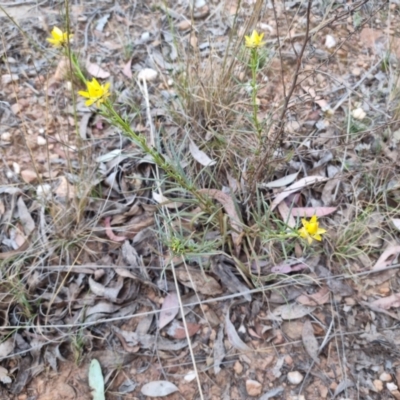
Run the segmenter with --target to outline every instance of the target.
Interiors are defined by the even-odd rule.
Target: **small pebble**
[[[329,49],[335,47],[336,43],[336,39],[331,35],[327,35],[326,38],[325,42],[325,46]]]
[[[38,185],[36,192],[38,198],[43,199],[49,198],[51,194],[51,186],[48,184]]]
[[[259,396],[261,393],[262,389],[262,385],[258,381],[252,380],[247,380],[246,383],[246,389],[249,396]]]
[[[186,382],[190,382],[194,380],[196,378],[196,374],[195,371],[190,371],[185,375],[184,379]]]
[[[1,140],[5,141],[6,142],[10,142],[11,140],[11,133],[7,132],[5,132],[1,134]]]
[[[388,372],[384,372],[380,374],[379,379],[384,382],[388,382],[392,381],[392,377],[391,374],[387,373]]]
[[[47,143],[46,139],[41,136],[38,136],[37,139],[37,143],[39,146],[43,146],[47,144]]]
[[[361,69],[356,67],[357,68],[355,68],[351,71],[352,75],[356,76],[354,77],[359,77],[361,74]]]
[[[398,390],[398,386],[392,382],[388,382],[387,381],[386,386],[389,391],[393,391]]]
[[[293,371],[288,373],[287,377],[290,384],[297,385],[301,383],[303,379],[303,375],[299,372],[297,371]]]

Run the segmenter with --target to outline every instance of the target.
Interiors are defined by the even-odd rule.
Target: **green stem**
[[[148,145],[146,139],[143,135],[138,134],[133,131],[129,123],[122,118],[115,110],[109,101],[105,101],[103,109],[104,115],[112,121],[114,125],[122,129],[125,134],[135,143],[140,147],[143,152],[150,155],[161,170],[162,169],[170,178],[175,180],[180,186],[192,194],[204,208],[210,211],[212,204],[208,199],[199,193],[194,186],[185,180],[180,173],[176,170],[174,166],[167,162],[163,156],[154,148]]]
[[[258,138],[261,145],[261,136],[262,130],[261,125],[258,119],[257,90],[257,80],[258,58],[258,49],[254,47],[251,51],[251,65],[250,63],[252,74],[252,79],[251,83],[252,91],[252,98],[253,116],[253,120],[257,133]]]

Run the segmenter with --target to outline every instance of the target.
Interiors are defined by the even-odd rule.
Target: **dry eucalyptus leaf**
[[[17,201],[18,213],[19,218],[23,226],[24,226],[25,234],[28,235],[35,229],[35,223],[22,197],[23,196],[20,196]]]
[[[285,304],[276,308],[273,312],[274,315],[278,316],[280,315],[283,320],[291,320],[301,318],[305,316],[310,314],[313,310],[314,312],[315,307],[310,307],[304,306],[301,304],[294,303],[290,304]]]
[[[398,218],[392,218],[391,221],[393,226],[399,231],[400,231],[400,219]]]
[[[264,188],[278,188],[286,186],[294,182],[297,177],[299,173],[299,172],[291,174],[271,182],[267,183],[263,183],[259,185],[259,187]]]
[[[175,320],[171,324],[168,328],[167,330],[167,334],[175,339],[184,339],[187,337],[185,327],[182,323]],[[186,323],[187,329],[189,337],[191,337],[195,335],[199,330],[200,329],[200,325],[195,323],[187,322]]]
[[[118,295],[120,291],[123,286],[123,278],[119,275],[118,280],[116,285],[117,286],[108,288],[97,282],[90,277],[89,278],[89,286],[92,292],[98,296],[103,297],[113,302],[117,300]]]
[[[5,367],[0,366],[0,382],[2,382],[4,384],[8,384],[12,382],[12,379],[9,377],[7,369],[3,368]]]
[[[315,363],[319,364],[319,360],[318,355],[319,345],[317,339],[315,338],[314,331],[312,325],[310,321],[306,321],[303,326],[302,337],[303,344],[306,350],[309,355],[314,361]]]
[[[89,121],[92,116],[92,113],[84,113],[81,118],[79,122],[79,134],[81,138],[85,140],[88,138],[87,131]]]
[[[88,62],[87,61],[86,66],[87,72],[92,76],[96,78],[103,79],[105,79],[109,77],[110,75],[110,73],[106,71],[98,65],[94,63]]]
[[[225,327],[226,333],[230,342],[235,349],[245,352],[252,351],[252,349],[243,342],[236,331],[235,327],[234,326],[230,320],[230,309],[233,305],[234,304],[230,305],[227,311],[225,318]]]
[[[214,274],[218,277],[223,285],[227,288],[229,292],[234,293],[243,293],[243,298],[251,303],[252,297],[247,286],[242,282],[239,279],[233,272],[230,267],[230,265],[222,260],[217,260],[216,262],[212,262],[212,270]]]
[[[381,255],[374,266],[373,266],[372,270],[375,271],[379,270],[384,269],[390,265],[393,261],[394,256],[397,256],[398,253],[400,253],[400,246],[398,245],[390,245]]]
[[[394,308],[400,307],[400,293],[396,293],[389,296],[378,299],[370,303],[371,306],[387,310],[393,307]]]
[[[344,380],[339,383],[335,390],[333,397],[335,397],[343,391],[350,387],[354,386],[354,384],[352,381],[348,380]]]
[[[315,215],[318,217],[322,217],[333,213],[337,210],[337,207],[295,207],[290,210],[290,213],[294,216],[292,217],[301,218],[305,218],[305,217],[309,218]]]
[[[127,239],[125,236],[118,236],[113,233],[111,226],[111,217],[106,217],[104,220],[105,231],[107,236],[109,237],[109,239],[117,242],[124,241]]]
[[[215,161],[208,157],[206,153],[199,149],[195,143],[191,140],[190,141],[189,148],[190,152],[194,159],[202,165],[208,167],[206,166],[211,166],[216,164],[216,161]]]
[[[128,62],[124,65],[122,72],[127,78],[132,79],[133,76],[132,71],[132,63],[133,57],[131,57]]]
[[[290,195],[308,186],[318,182],[326,181],[327,178],[326,178],[319,176],[309,176],[303,178],[291,185],[282,192],[278,194],[274,200],[271,204],[271,211],[272,211],[286,198]]]
[[[203,271],[189,268],[187,269],[176,269],[177,278],[179,282],[186,286],[191,288],[197,292],[207,295],[217,295],[222,293],[221,287],[217,281],[212,277],[205,274]]]
[[[13,352],[15,346],[15,342],[13,338],[10,338],[4,341],[5,342],[0,343],[0,358],[2,358],[6,357]]]
[[[158,203],[168,208],[174,209],[178,208],[183,204],[181,203],[172,201],[163,195],[153,191],[152,194],[153,199]]]
[[[179,312],[179,299],[176,292],[171,292],[165,297],[160,314],[159,321],[158,320],[159,329],[163,328],[171,322]]]
[[[144,385],[141,390],[141,393],[146,396],[153,397],[162,397],[167,396],[175,392],[179,391],[178,387],[172,383],[168,381],[153,381]]]
[[[303,294],[296,298],[296,301],[301,304],[309,306],[315,306],[324,304],[328,302],[330,298],[330,291],[328,287],[329,286],[324,286],[320,288],[318,292],[308,295],[310,294]]]
[[[224,345],[224,331],[223,326],[220,326],[220,328],[216,339],[214,343],[213,349],[214,361],[214,372],[216,376],[221,370],[220,364],[221,364],[224,358],[226,353]]]

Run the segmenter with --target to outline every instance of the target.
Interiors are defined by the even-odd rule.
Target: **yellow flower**
[[[251,48],[257,48],[262,46],[267,42],[262,42],[263,36],[264,38],[264,33],[258,34],[259,33],[255,30],[253,30],[252,34],[249,36],[245,36],[245,42],[246,47]]]
[[[62,32],[58,27],[54,27],[51,33],[52,37],[48,38],[47,37],[47,41],[55,47],[61,47],[67,44],[69,40],[71,40],[73,36],[72,34],[67,35],[69,34],[66,32]]]
[[[299,235],[303,238],[307,239],[308,243],[311,244],[313,240],[314,239],[319,241],[323,240],[322,239],[321,235],[327,232],[326,231],[325,229],[319,228],[319,225],[318,220],[316,215],[315,215],[309,220],[311,221],[307,221],[305,218],[301,220],[303,225],[303,227],[299,229]]]
[[[110,94],[109,89],[110,83],[106,83],[105,85],[101,85],[94,77],[91,82],[86,82],[87,87],[87,91],[79,91],[78,93],[82,96],[89,99],[85,103],[86,106],[90,106],[95,103],[99,107],[105,100]]]

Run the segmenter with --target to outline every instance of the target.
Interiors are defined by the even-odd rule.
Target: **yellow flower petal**
[[[89,106],[95,103],[98,108],[110,95],[109,88],[111,83],[107,83],[104,85],[100,84],[94,77],[91,81],[86,82],[87,91],[77,91],[81,96],[90,99],[85,102],[86,106]]]
[[[68,43],[68,41],[74,36],[71,34],[66,33],[68,32],[63,32],[57,27],[53,27],[53,29],[51,33],[51,37],[46,39],[47,41],[55,47],[59,47],[63,46]]]
[[[85,105],[89,107],[90,106],[96,101],[96,99],[92,99],[92,98],[88,100],[85,102]]]
[[[264,33],[260,34],[255,30],[253,30],[252,34],[249,36],[245,36],[245,43],[246,47],[251,48],[257,48],[262,46],[266,43],[264,42],[262,42],[263,36],[264,38]]]
[[[80,91],[78,91],[78,94],[83,97],[89,98],[90,96],[88,92]]]
[[[327,232],[324,228],[319,228],[318,218],[314,214],[308,222],[306,218],[304,218],[301,220],[303,227],[298,230],[298,233],[300,237],[307,239],[308,243],[311,244],[313,240],[321,241],[322,239],[321,235]]]

